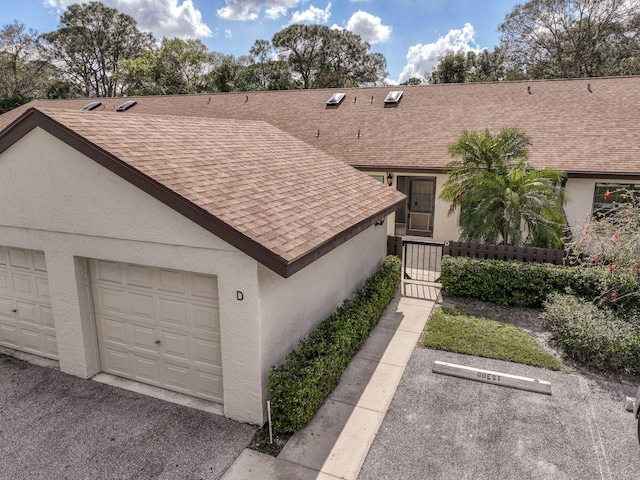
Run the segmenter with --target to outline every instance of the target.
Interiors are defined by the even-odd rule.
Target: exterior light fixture
[[[393,182],[393,177],[392,173],[388,173],[386,179],[388,186],[392,186]]]
[[[385,221],[386,217],[384,217],[384,216],[380,218],[378,222],[375,223],[376,226],[383,225]]]

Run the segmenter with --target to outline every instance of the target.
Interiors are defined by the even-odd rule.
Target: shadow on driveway
[[[168,479],[219,479],[251,440],[256,428],[219,416],[170,403],[89,380],[85,380],[50,369],[32,365],[0,354],[0,477],[10,479]]]
[[[424,479],[537,479],[640,479],[640,454],[633,415],[624,409],[625,395],[633,395],[633,386],[610,383],[574,374],[565,374],[518,364],[420,348],[415,348],[390,407],[360,473],[359,480]],[[432,373],[433,364],[436,360],[526,377],[551,381],[552,396],[534,393]]]

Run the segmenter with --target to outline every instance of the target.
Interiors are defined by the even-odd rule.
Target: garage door
[[[57,344],[50,299],[44,252],[10,247],[0,246],[0,345],[54,359],[58,358]]]
[[[208,275],[99,260],[90,260],[90,267],[92,288],[97,326],[101,368],[105,372],[163,388],[222,403],[223,396],[217,277]]]

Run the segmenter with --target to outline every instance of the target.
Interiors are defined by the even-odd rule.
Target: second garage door
[[[100,260],[90,260],[90,270],[102,371],[134,380],[220,403],[223,399],[217,278],[209,275]]]
[[[47,271],[43,252],[11,247],[0,246],[0,345],[54,359],[58,358],[57,343],[50,298]]]

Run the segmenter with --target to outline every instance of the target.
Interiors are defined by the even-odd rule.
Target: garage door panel
[[[35,286],[37,294],[37,298],[40,300],[50,300],[50,294],[48,280],[47,278],[39,277],[35,277]]]
[[[155,316],[154,311],[154,299],[152,295],[148,295],[136,292],[126,292],[126,302],[129,307],[124,310],[128,310],[131,314],[139,319],[146,319],[152,322]]]
[[[158,320],[162,323],[168,326],[182,328],[187,327],[187,306],[185,301],[183,301],[166,298],[161,297],[157,299],[158,307]]]
[[[41,345],[44,345],[44,336],[41,331],[35,330],[31,330],[28,328],[22,328],[22,342],[23,350],[34,353],[39,353],[43,349]]]
[[[218,292],[217,277],[194,274],[192,277],[192,295],[196,297],[201,297],[210,300],[218,300]]]
[[[157,344],[155,343],[158,339],[158,337],[155,329],[143,325],[131,324],[132,340],[130,343],[134,348],[155,354],[157,349]]]
[[[110,282],[120,284],[122,281],[119,263],[102,260],[98,260],[93,262],[91,270],[92,278],[95,274],[95,279],[104,282]]]
[[[192,313],[191,317],[193,324],[193,328],[203,332],[212,332],[219,333],[220,329],[219,309],[217,306],[209,305],[203,305],[195,303],[191,305]]]
[[[136,355],[132,357],[135,367],[135,379],[140,380],[153,385],[161,385],[160,379],[161,367],[159,362],[156,358],[151,358],[144,356]]]
[[[17,309],[18,321],[23,325],[39,326],[39,317],[36,305],[29,303],[21,302],[16,302]]]
[[[192,360],[198,364],[213,367],[217,367],[219,364],[219,360],[221,357],[221,349],[219,341],[208,341],[197,338],[193,340],[193,350],[194,354]]]
[[[160,333],[161,339],[161,352],[163,357],[168,356],[172,357],[175,359],[184,360],[185,362],[189,361],[189,337],[185,334],[180,334],[164,331]]]
[[[121,289],[110,288],[102,286],[103,287],[98,287],[96,309],[102,312],[121,314],[126,314],[124,298],[124,293]]]
[[[126,351],[122,351],[114,348],[105,347],[107,348],[102,349],[100,357],[102,365],[104,370],[127,378],[131,377],[132,366],[129,363],[129,355]]]
[[[125,347],[131,343],[130,325],[124,320],[102,316],[102,321],[98,323],[100,336],[105,343],[115,343]]]
[[[165,269],[158,269],[158,290],[161,291],[178,293],[182,295],[186,293],[185,272]]]
[[[152,288],[153,284],[152,279],[153,270],[149,267],[129,264],[125,266],[128,270],[128,275],[125,276],[126,280],[126,285],[135,286],[139,286],[145,288]]]
[[[52,310],[51,307],[41,305],[39,308],[40,312],[41,324],[43,327],[47,327],[53,331],[55,328]]]
[[[209,399],[209,400],[217,402],[222,402],[223,400],[221,393],[223,390],[222,379],[222,375],[216,375],[209,373],[196,370],[194,374],[196,378],[195,382],[199,387],[197,392],[200,397]]]
[[[58,355],[57,340],[55,334],[49,334],[44,332],[45,351],[51,356],[57,357]]]
[[[12,276],[13,285],[14,289],[14,294],[18,296],[30,298],[38,298],[37,290],[35,283],[35,279],[32,275],[22,274],[18,274],[14,273]]]
[[[12,308],[12,302],[11,300],[6,298],[0,297],[0,316],[5,316],[9,317],[13,315]]]
[[[0,319],[0,334],[1,344],[10,348],[20,349],[20,339],[21,335],[20,331],[15,323],[10,324],[3,322],[3,319]]]
[[[42,272],[47,272],[45,257],[43,252],[36,251],[32,251],[32,255],[33,267],[35,271]]]
[[[222,401],[222,378],[217,281],[215,276],[152,267],[91,260],[90,265],[95,308],[98,325],[98,344],[102,353],[115,345],[119,356],[125,353],[129,355],[128,371],[124,375],[121,370],[127,368],[123,359],[118,363],[117,368],[110,368],[115,362],[113,357],[102,362],[104,371],[161,387],[218,402]],[[113,354],[104,353],[105,358]]]
[[[0,294],[7,295],[12,295],[12,289],[11,274],[6,270],[0,269]]]
[[[165,385],[173,390],[188,394],[193,394],[191,383],[189,367],[179,364],[171,362],[165,360],[163,363],[164,365],[163,372],[164,381]]]
[[[8,248],[9,266],[14,267],[26,269],[31,269],[32,263],[30,260],[31,254],[30,256],[31,251],[23,249],[15,248]]]

